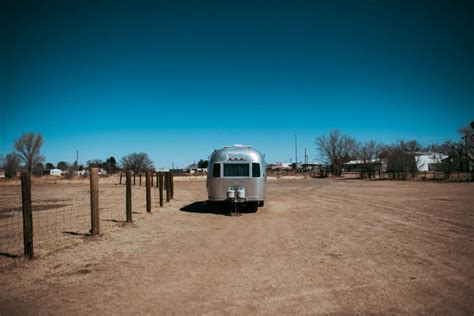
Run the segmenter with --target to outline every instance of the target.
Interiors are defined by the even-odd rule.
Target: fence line
[[[83,183],[72,184],[57,190],[51,191],[51,185],[37,184],[31,184],[31,178],[29,173],[22,173],[21,180],[21,185],[3,185],[0,194],[0,255],[11,257],[17,257],[23,253],[28,259],[37,254],[36,250],[40,250],[39,254],[66,247],[72,240],[81,241],[77,237],[100,235],[104,229],[122,226],[125,222],[132,222],[132,214],[143,214],[151,212],[156,201],[156,189],[154,204],[152,198],[152,178],[154,174],[150,170],[145,173],[146,186],[132,186],[131,172],[126,172],[126,186],[109,183],[100,183],[97,168],[92,168],[88,187]],[[156,173],[157,179],[156,184],[161,196],[160,203],[155,207],[163,207],[162,192],[163,186],[158,184],[165,178],[172,179],[169,172]],[[172,185],[168,189],[169,193],[173,191]],[[119,182],[123,182],[121,173]],[[141,182],[141,174],[139,180]]]
[[[472,180],[472,174],[467,172],[454,172],[447,174],[442,171],[427,171],[407,172],[409,171],[401,172],[389,172],[377,170],[373,175],[372,179],[389,180],[437,180],[447,180],[470,181]],[[333,177],[329,170],[317,171],[300,171],[296,172],[292,170],[267,170],[267,176],[279,178],[289,176],[297,176],[313,178],[320,178]],[[369,178],[366,173],[358,171],[342,171],[341,178],[365,179]]]

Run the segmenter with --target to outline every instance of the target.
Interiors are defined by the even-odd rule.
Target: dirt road
[[[266,205],[256,213],[235,217],[224,216],[198,202],[206,199],[205,182],[176,183],[175,199],[170,207],[140,216],[133,225],[110,231],[98,240],[86,240],[78,245],[39,258],[30,263],[19,260],[16,267],[4,267],[0,274],[0,314],[129,314],[134,313],[157,314],[250,314],[339,313],[474,314],[474,183],[437,183],[339,180],[269,180]]]

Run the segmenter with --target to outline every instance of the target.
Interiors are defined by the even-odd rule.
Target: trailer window
[[[248,163],[244,164],[234,163],[232,164],[224,164],[224,177],[249,177],[249,165]]]
[[[220,177],[221,164],[219,163],[214,163],[213,166],[213,177]]]
[[[260,177],[261,173],[260,172],[260,164],[258,163],[252,163],[252,177]]]

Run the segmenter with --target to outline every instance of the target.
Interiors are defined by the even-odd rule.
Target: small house
[[[78,176],[85,176],[87,175],[87,171],[85,170],[78,170],[80,171],[75,171],[75,175]]]
[[[434,171],[440,168],[441,164],[444,159],[448,158],[448,156],[441,153],[424,153],[420,154],[418,154],[415,158],[417,166],[418,171],[422,172],[427,171]]]
[[[50,169],[50,175],[53,176],[62,176],[63,172],[61,169],[60,169],[54,168],[56,169]]]

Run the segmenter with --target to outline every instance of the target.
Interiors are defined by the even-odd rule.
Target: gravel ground
[[[247,213],[239,217],[224,216],[206,204],[205,182],[175,182],[175,200],[163,209],[154,208],[152,214],[144,214],[140,203],[136,204],[135,223],[124,226],[120,221],[105,227],[103,236],[95,239],[78,235],[67,237],[73,241],[58,251],[40,250],[37,259],[30,262],[20,258],[1,258],[0,263],[0,314],[182,314],[286,314],[305,313],[316,314],[341,313],[474,314],[474,183],[449,183],[303,179],[268,181],[266,205],[256,213]],[[66,204],[74,193],[83,194],[88,185],[45,184],[35,193]],[[123,199],[120,187],[110,185],[101,187],[101,205],[110,209],[122,210]],[[2,185],[0,196],[5,198],[13,188]],[[83,212],[87,212],[88,203],[83,203]]]

